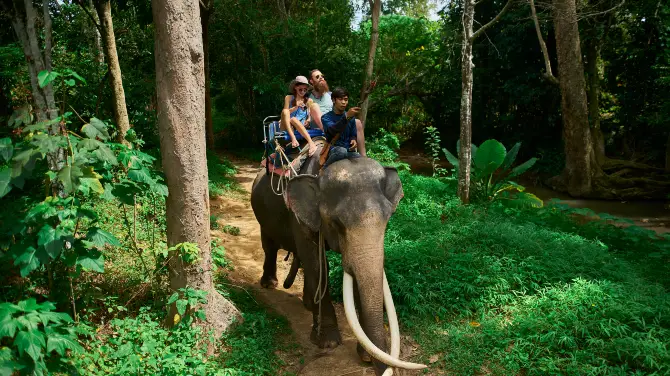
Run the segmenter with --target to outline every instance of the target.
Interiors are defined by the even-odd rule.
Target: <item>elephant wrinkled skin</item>
[[[290,181],[283,196],[275,194],[270,185],[270,176],[265,174],[265,170],[260,171],[252,185],[251,204],[257,220],[260,224],[262,245],[265,252],[264,271],[260,281],[263,287],[275,288],[277,284],[276,267],[277,252],[280,248],[293,253],[304,269],[304,290],[303,299],[305,307],[313,313],[311,340],[321,348],[334,348],[342,342],[330,294],[327,290],[321,301],[321,333],[317,334],[319,310],[313,300],[319,284],[319,231],[321,231],[328,248],[341,253],[344,271],[353,276],[357,287],[356,299],[362,328],[369,339],[382,351],[388,351],[383,321],[384,235],[388,221],[403,195],[402,186],[396,169],[382,166],[377,162],[367,158],[345,159],[332,164],[319,175],[318,153],[309,158],[300,170],[300,175]],[[386,365],[373,358],[376,374],[380,374],[386,369]],[[359,353],[363,358],[366,352],[359,346]]]

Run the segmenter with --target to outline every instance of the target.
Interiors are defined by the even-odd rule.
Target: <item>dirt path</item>
[[[336,305],[339,325],[342,334],[343,344],[333,350],[321,350],[310,342],[309,337],[311,330],[311,313],[304,308],[302,302],[303,278],[301,269],[292,287],[286,291],[281,285],[290,267],[290,261],[284,261],[286,251],[280,250],[277,260],[279,285],[277,289],[264,289],[259,284],[264,256],[260,239],[260,229],[250,205],[249,194],[254,179],[259,169],[258,164],[231,159],[238,168],[236,179],[244,188],[246,192],[240,199],[220,198],[211,201],[211,212],[218,217],[221,225],[237,226],[241,231],[237,237],[218,231],[213,231],[213,235],[221,239],[226,249],[226,256],[234,266],[234,271],[229,274],[232,283],[254,292],[256,297],[282,315],[288,318],[296,338],[302,348],[300,356],[295,359],[284,359],[288,362],[287,370],[301,375],[314,376],[374,375],[372,368],[367,364],[361,362],[356,352],[356,342],[346,321],[342,305]],[[412,348],[405,345],[401,354],[411,352]],[[409,343],[403,337],[403,344]]]

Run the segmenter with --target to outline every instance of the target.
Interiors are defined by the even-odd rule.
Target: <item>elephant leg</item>
[[[308,252],[302,252],[300,259],[303,267],[304,277],[304,288],[303,300],[305,307],[312,311],[313,319],[313,325],[310,340],[320,348],[336,348],[342,341],[335,311],[328,289],[323,294],[320,305],[314,302],[315,295],[319,284],[319,267],[318,250],[314,247],[307,247]],[[326,281],[328,277],[328,272],[327,263],[325,263],[326,268],[322,270],[321,281],[322,288],[326,287]],[[305,240],[306,243],[311,240]],[[319,318],[321,321],[319,326]]]
[[[262,287],[267,288],[276,288],[277,284],[278,284],[276,259],[279,248],[279,244],[273,240],[261,230],[261,237],[262,245],[265,254],[265,258],[263,268],[263,274],[260,282]]]

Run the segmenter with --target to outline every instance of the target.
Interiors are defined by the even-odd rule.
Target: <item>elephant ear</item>
[[[399,202],[404,195],[402,184],[398,175],[397,169],[392,167],[385,167],[386,176],[385,183],[383,188],[385,196],[392,204],[393,211],[394,213]]]
[[[288,183],[287,192],[284,198],[287,206],[296,216],[300,223],[304,223],[308,228],[314,232],[319,231],[321,224],[319,209],[320,192],[317,178],[310,175],[299,175],[294,178]]]

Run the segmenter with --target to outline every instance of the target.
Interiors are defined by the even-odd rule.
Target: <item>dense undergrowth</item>
[[[286,319],[256,301],[250,292],[229,285],[226,276],[232,265],[225,259],[225,249],[213,238],[212,247],[217,289],[241,309],[244,321],[218,339],[194,326],[180,325],[168,330],[164,324],[169,291],[166,266],[160,254],[166,248],[165,201],[155,197],[135,196],[135,205],[121,205],[116,198],[103,196],[82,201],[82,209],[99,213],[98,226],[119,240],[121,246],[106,248],[104,273],[83,270],[74,281],[58,273],[52,282],[48,281],[49,270],[37,270],[24,279],[9,264],[3,264],[2,269],[6,277],[1,289],[4,303],[0,303],[0,333],[2,349],[0,353],[0,374],[11,374],[13,369],[23,374],[61,373],[66,374],[111,375],[154,374],[159,375],[275,375],[283,365],[282,354],[296,349]],[[208,158],[210,196],[237,195],[242,189],[231,179],[237,169],[229,161],[212,154]],[[0,230],[3,235],[12,234],[21,223],[11,218],[22,218],[41,193],[30,192],[6,206]],[[11,242],[11,237],[3,236],[3,251]],[[213,343],[214,355],[207,354],[208,343]],[[61,270],[62,266],[54,264],[55,270]],[[37,358],[45,362],[32,362]]]
[[[549,205],[539,209],[511,209],[498,204],[461,206],[455,195],[455,185],[449,181],[401,173],[405,195],[389,224],[386,239],[386,271],[402,323],[420,344],[426,360],[437,353],[437,360],[433,365],[455,374],[492,374],[501,375],[524,374],[666,374],[670,372],[670,266],[670,239],[633,226],[622,229],[600,220],[578,225],[571,210],[559,205]],[[341,272],[338,256],[331,255],[331,279],[334,297],[340,296]]]

